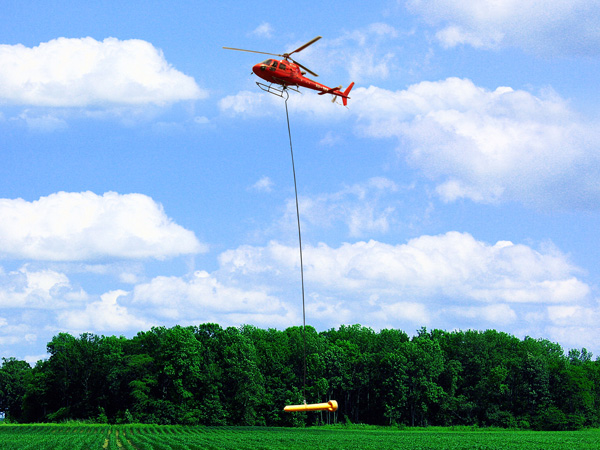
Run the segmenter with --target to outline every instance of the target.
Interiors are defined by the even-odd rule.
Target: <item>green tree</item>
[[[403,343],[401,347],[384,352],[379,357],[381,384],[383,405],[383,415],[389,424],[400,423],[403,421],[403,412],[406,410],[408,398],[409,382],[407,371],[408,367],[408,361],[405,355],[406,351],[403,347],[411,344]]]
[[[519,338],[494,330],[464,331],[421,330],[410,340],[404,331],[384,329],[377,333],[360,325],[343,326],[318,333],[313,327],[291,327],[282,331],[273,329],[263,330],[249,325],[225,329],[210,323],[192,327],[156,327],[130,338],[84,334],[76,337],[61,332],[48,343],[49,358],[31,368],[26,362],[4,357],[0,369],[0,409],[13,421],[55,421],[77,419],[105,422],[133,422],[221,425],[285,425],[302,426],[319,423],[334,423],[339,420],[377,424],[439,425],[472,424],[561,430],[600,425],[600,363],[586,350],[572,350],[566,355],[558,344],[541,339]],[[285,404],[322,402],[330,399],[338,400],[339,410],[334,413],[289,414],[282,411]],[[304,359],[306,363],[306,388],[304,384]]]
[[[258,369],[256,351],[252,341],[248,339],[236,328],[230,327],[225,330],[221,336],[223,383],[222,399],[229,414],[231,424],[239,425],[255,425],[258,419],[258,409],[265,392],[263,376]]]
[[[288,393],[294,386],[298,386],[298,380],[291,363],[291,348],[289,342],[289,334],[275,329],[264,330],[248,325],[241,328],[241,333],[254,343],[257,368],[263,377],[264,394],[257,405],[257,420],[263,425],[280,425],[286,423],[290,415],[282,411],[289,397]]]
[[[202,368],[200,382],[197,394],[199,406],[202,415],[200,423],[208,425],[223,425],[228,423],[228,412],[225,405],[222,400],[224,384],[223,370],[222,339],[221,337],[224,331],[218,324],[208,323],[194,327],[194,333],[196,338],[202,345],[203,350],[202,355]]]
[[[17,422],[22,420],[23,416],[23,401],[26,390],[26,382],[31,370],[31,366],[25,361],[19,360],[12,358],[2,358],[2,364],[0,368],[0,411],[4,413],[6,419]]]
[[[372,329],[358,324],[349,326],[342,325],[338,330],[331,329],[322,334],[328,342],[327,349],[323,354],[327,374],[325,378],[329,380],[329,384],[332,391],[332,395],[341,400],[341,413],[349,420],[356,422],[363,420],[369,420],[371,406],[375,404],[371,395],[372,385],[376,382],[377,378],[373,357],[377,343],[376,335]]]
[[[45,360],[39,360],[32,369],[27,378],[24,397],[23,398],[23,422],[38,422],[46,420],[46,415],[51,406],[49,403],[49,397],[46,392],[49,388],[48,378],[49,378],[47,367],[49,363]]]
[[[562,410],[567,416],[568,428],[573,429],[579,429],[586,425],[591,425],[597,416],[597,407],[595,404],[595,390],[598,388],[594,386],[593,379],[590,375],[592,364],[591,360],[584,363],[568,364],[564,380],[565,386],[564,391],[566,395]]]
[[[428,410],[432,405],[440,402],[443,396],[443,390],[438,383],[438,379],[444,368],[444,358],[438,342],[431,339],[424,327],[411,341],[405,344],[407,387],[407,405],[411,427],[417,423],[422,426],[427,426]]]

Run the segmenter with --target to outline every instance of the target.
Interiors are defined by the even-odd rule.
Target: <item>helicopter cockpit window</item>
[[[286,70],[286,65],[282,63],[279,64],[279,69],[284,70]]]
[[[277,68],[277,61],[272,61],[272,67]]]
[[[271,59],[267,59],[269,60],[265,60],[262,64],[267,65],[272,65],[270,64],[274,61]]]

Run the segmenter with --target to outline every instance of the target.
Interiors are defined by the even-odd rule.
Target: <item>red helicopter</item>
[[[331,88],[310,79],[304,76],[307,72],[314,76],[319,76],[290,57],[293,53],[298,53],[322,38],[318,36],[290,53],[278,54],[227,47],[222,47],[225,49],[249,52],[276,56],[284,58],[283,60],[271,59],[266,60],[253,66],[253,72],[262,79],[270,83],[268,86],[257,81],[257,85],[262,89],[270,93],[281,96],[286,89],[291,89],[299,92],[297,87],[303,87],[319,91],[319,95],[332,94],[334,103],[337,96],[341,97],[343,105],[347,107],[348,96],[354,84],[354,81],[342,92],[342,86]],[[273,86],[273,84],[282,86],[281,90]]]

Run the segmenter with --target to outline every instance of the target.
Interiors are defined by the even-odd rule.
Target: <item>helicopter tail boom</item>
[[[319,92],[319,95],[331,94],[335,96],[339,96],[343,99],[342,100],[344,106],[347,106],[347,100],[349,99],[348,95],[354,85],[353,81],[346,89],[346,90],[342,92],[341,90],[342,86],[339,86],[334,88],[330,88],[321,92]]]

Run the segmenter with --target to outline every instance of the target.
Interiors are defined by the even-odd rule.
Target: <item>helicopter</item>
[[[319,91],[319,95],[332,94],[334,103],[339,96],[344,106],[347,106],[348,96],[355,82],[352,82],[343,92],[341,85],[337,87],[331,88],[306,77],[306,72],[314,76],[318,76],[317,74],[291,58],[292,54],[299,52],[321,39],[321,36],[318,36],[289,53],[278,54],[227,47],[223,47],[223,49],[242,51],[280,57],[284,60],[272,59],[268,59],[260,63],[254,65],[252,69],[253,73],[270,84],[256,82],[259,87],[267,92],[283,97],[283,92],[288,89],[300,92],[298,88],[303,87],[317,91]]]

